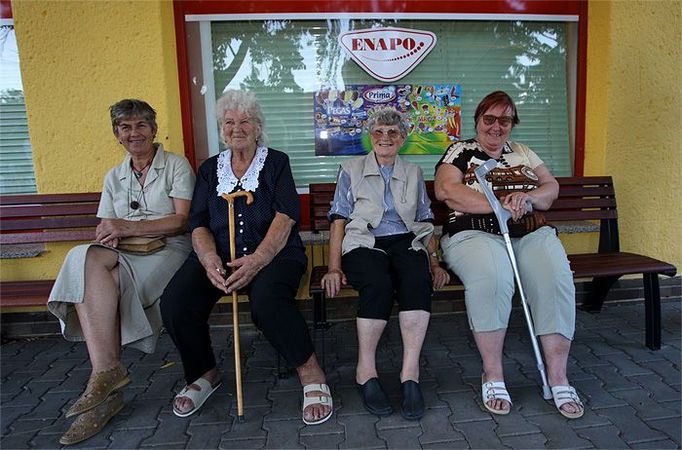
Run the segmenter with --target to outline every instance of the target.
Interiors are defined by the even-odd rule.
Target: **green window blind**
[[[312,94],[323,87],[343,90],[346,84],[384,84],[372,78],[353,62],[339,45],[337,39],[340,33],[351,30],[390,26],[432,31],[437,35],[437,46],[412,72],[394,84],[460,83],[462,87],[462,140],[474,136],[473,114],[476,106],[483,96],[494,90],[505,90],[516,100],[521,122],[514,130],[511,138],[532,147],[556,176],[572,175],[572,136],[570,70],[576,63],[571,57],[568,40],[573,22],[395,20],[270,20],[272,21],[211,22],[210,35],[213,63],[214,96],[218,98],[225,89],[248,89],[256,93],[264,109],[270,146],[285,151],[290,157],[297,186],[304,189],[309,183],[334,181],[340,160],[348,157],[335,156],[315,157]],[[427,179],[433,179],[434,167],[440,155],[404,155],[408,159],[421,166]],[[217,133],[216,129],[209,129],[209,133]]]
[[[2,25],[0,29],[0,173],[0,194],[36,193],[36,187],[31,148],[28,131],[27,117],[19,68],[18,54],[13,25]]]

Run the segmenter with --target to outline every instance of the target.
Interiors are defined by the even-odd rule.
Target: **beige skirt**
[[[121,344],[133,347],[147,353],[154,352],[162,324],[160,309],[160,298],[168,282],[183,263],[191,250],[191,238],[187,235],[168,237],[166,246],[158,252],[146,255],[138,255],[117,251],[119,264],[119,309]],[[85,261],[88,249],[95,244],[87,244],[74,247],[67,255],[49,297],[48,310],[59,319],[63,336],[69,341],[83,341],[84,337],[74,305],[84,301],[85,278]]]

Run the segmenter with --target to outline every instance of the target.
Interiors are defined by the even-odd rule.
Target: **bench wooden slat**
[[[0,234],[0,244],[19,244],[38,243],[59,242],[82,241],[92,241],[95,237],[95,230],[94,229],[82,230],[56,231],[28,232],[26,233],[18,233]]]
[[[609,219],[617,219],[617,212],[614,210],[589,210],[585,211],[579,210],[550,210],[543,213],[547,221],[551,223],[566,221],[594,220]]]
[[[577,209],[581,209],[581,210],[598,208],[601,209],[615,209],[616,207],[615,198],[584,198],[578,197],[572,198],[563,196],[555,201],[551,209],[553,210],[570,209],[568,210]]]
[[[98,203],[102,194],[98,192],[96,193],[80,193],[58,194],[20,194],[4,195],[0,196],[0,205],[22,205],[39,204],[62,203],[72,203],[93,202]]]
[[[55,280],[32,280],[30,281],[7,281],[0,283],[0,296],[2,299],[2,307],[21,307],[41,305],[45,304]]]
[[[558,177],[557,179],[562,187],[566,187],[574,185],[586,186],[589,185],[613,185],[612,177],[608,176],[575,176],[573,177]]]
[[[611,253],[573,254],[568,256],[571,265],[571,269],[574,273],[574,277],[578,278],[589,277],[596,277],[617,276],[648,273],[658,273],[673,277],[676,273],[676,267],[668,263],[641,255],[624,252]]]
[[[6,220],[2,222],[3,233],[7,231],[24,230],[38,230],[58,228],[96,227],[101,222],[99,218],[92,216],[80,216],[74,217],[65,216],[61,217],[35,218],[22,219],[18,218],[11,220]]]
[[[56,216],[95,215],[98,208],[98,203],[78,203],[76,204],[46,204],[42,205],[10,206],[3,205],[2,212],[4,218],[39,217]]]

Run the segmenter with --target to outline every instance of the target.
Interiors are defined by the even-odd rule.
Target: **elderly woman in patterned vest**
[[[556,406],[561,414],[569,418],[581,417],[584,411],[575,389],[569,385],[566,373],[567,359],[575,327],[575,293],[572,275],[565,251],[553,228],[544,225],[540,213],[526,213],[526,204],[530,203],[535,211],[547,210],[558,195],[559,185],[548,169],[534,152],[524,145],[509,141],[510,132],[519,121],[515,104],[509,95],[499,90],[486,96],[478,105],[474,117],[477,134],[475,138],[452,144],[438,164],[435,179],[435,193],[451,210],[441,243],[444,260],[465,285],[465,301],[470,326],[483,361],[482,388],[483,405],[493,414],[509,414],[512,403],[504,382],[502,358],[504,341],[511,308],[511,299],[515,289],[513,272],[499,228],[483,226],[494,214],[475,177],[474,170],[491,158],[498,162],[487,178],[501,204],[513,214],[509,226],[520,275],[534,321],[535,331],[540,337],[547,365],[547,374]]]

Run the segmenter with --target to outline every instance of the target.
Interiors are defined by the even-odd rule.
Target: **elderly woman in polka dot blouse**
[[[264,146],[265,119],[254,93],[230,90],[217,101],[216,112],[226,150],[205,161],[199,169],[190,211],[189,222],[194,250],[166,288],[161,303],[163,321],[181,355],[187,386],[174,398],[173,409],[176,416],[185,417],[195,413],[220,384],[220,378],[210,340],[208,320],[211,310],[220,297],[242,288],[248,291],[252,320],[277,351],[297,370],[303,389],[303,421],[310,426],[326,421],[332,415],[332,400],[323,371],[317,362],[307,325],[295,303],[295,295],[307,264],[304,248],[298,232],[299,202],[287,154]],[[236,259],[230,262],[228,220],[228,203],[219,195],[243,190],[253,192],[254,203],[247,205],[244,196],[235,198]]]

